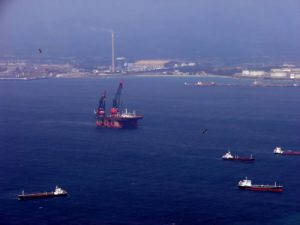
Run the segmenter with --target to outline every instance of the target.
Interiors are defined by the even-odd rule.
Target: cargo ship
[[[123,86],[123,82],[120,82],[117,91],[113,100],[113,105],[110,111],[110,115],[107,115],[106,110],[106,92],[104,92],[99,101],[99,104],[97,109],[95,109],[96,121],[96,127],[117,128],[136,128],[138,125],[138,121],[144,118],[143,117],[142,115],[137,115],[135,111],[129,113],[127,109],[126,108],[124,112],[120,111],[121,93]]]
[[[34,193],[29,194],[25,194],[24,191],[19,195],[17,196],[18,200],[28,200],[35,199],[46,198],[59,197],[63,197],[68,195],[67,191],[66,191],[61,188],[57,186],[56,186],[54,191],[50,192]]]
[[[254,162],[255,159],[252,156],[252,155],[249,157],[244,157],[236,156],[232,155],[230,151],[229,151],[224,155],[223,154],[222,159],[225,160],[237,161],[250,162]]]
[[[282,149],[281,147],[277,147],[273,150],[274,154],[283,155],[299,155],[300,157],[300,153],[299,151],[285,150],[286,151],[282,150]]]
[[[252,181],[247,179],[247,176],[246,178],[238,182],[238,185],[239,189],[244,190],[258,191],[267,192],[283,192],[283,186],[279,185],[277,185],[275,181],[274,185],[262,185],[252,184]]]

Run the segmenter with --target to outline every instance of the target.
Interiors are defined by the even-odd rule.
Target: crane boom
[[[120,111],[119,110],[121,99],[121,93],[123,86],[123,82],[122,80],[119,84],[117,91],[113,100],[113,106],[112,104],[111,114],[116,114]]]
[[[101,97],[99,101],[99,104],[97,110],[97,116],[105,116],[106,102],[106,92],[105,90]]]

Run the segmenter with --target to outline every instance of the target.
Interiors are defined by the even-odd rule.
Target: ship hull
[[[248,190],[252,191],[267,192],[276,192],[278,193],[283,192],[283,187],[277,186],[279,187],[275,186],[262,186],[258,185],[256,186],[254,185],[250,187],[240,186],[239,187],[240,190]]]
[[[22,195],[18,195],[18,200],[31,200],[35,199],[50,198],[59,197],[63,197],[67,196],[67,193],[57,194],[55,196],[54,192],[45,192],[43,193],[30,194]]]
[[[114,128],[119,128],[117,129],[124,128],[137,128],[138,126],[138,120],[143,119],[143,117],[141,116],[138,116],[129,118],[121,117],[114,117],[98,118],[96,121],[96,125],[97,127]]]
[[[230,161],[234,161],[249,162],[253,162],[256,160],[254,158],[250,158],[240,157],[235,157],[233,158],[223,158],[223,160]]]
[[[282,153],[276,153],[274,154],[281,155],[296,155],[300,156],[300,152],[286,151]]]

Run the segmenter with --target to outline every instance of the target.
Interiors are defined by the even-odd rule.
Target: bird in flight
[[[204,129],[202,132],[202,134],[203,134],[207,133],[208,129]]]

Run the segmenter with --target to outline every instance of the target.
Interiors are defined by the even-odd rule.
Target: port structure
[[[139,115],[138,115],[134,112],[129,112],[125,108],[125,112],[121,112],[120,108],[121,100],[121,94],[123,87],[124,82],[122,80],[119,84],[118,88],[114,97],[112,107],[110,110],[110,114],[108,116],[106,113],[106,91],[104,91],[100,98],[98,107],[95,111],[96,117],[96,126],[98,127],[115,128],[136,128],[138,125],[138,120],[143,119],[143,116]]]

